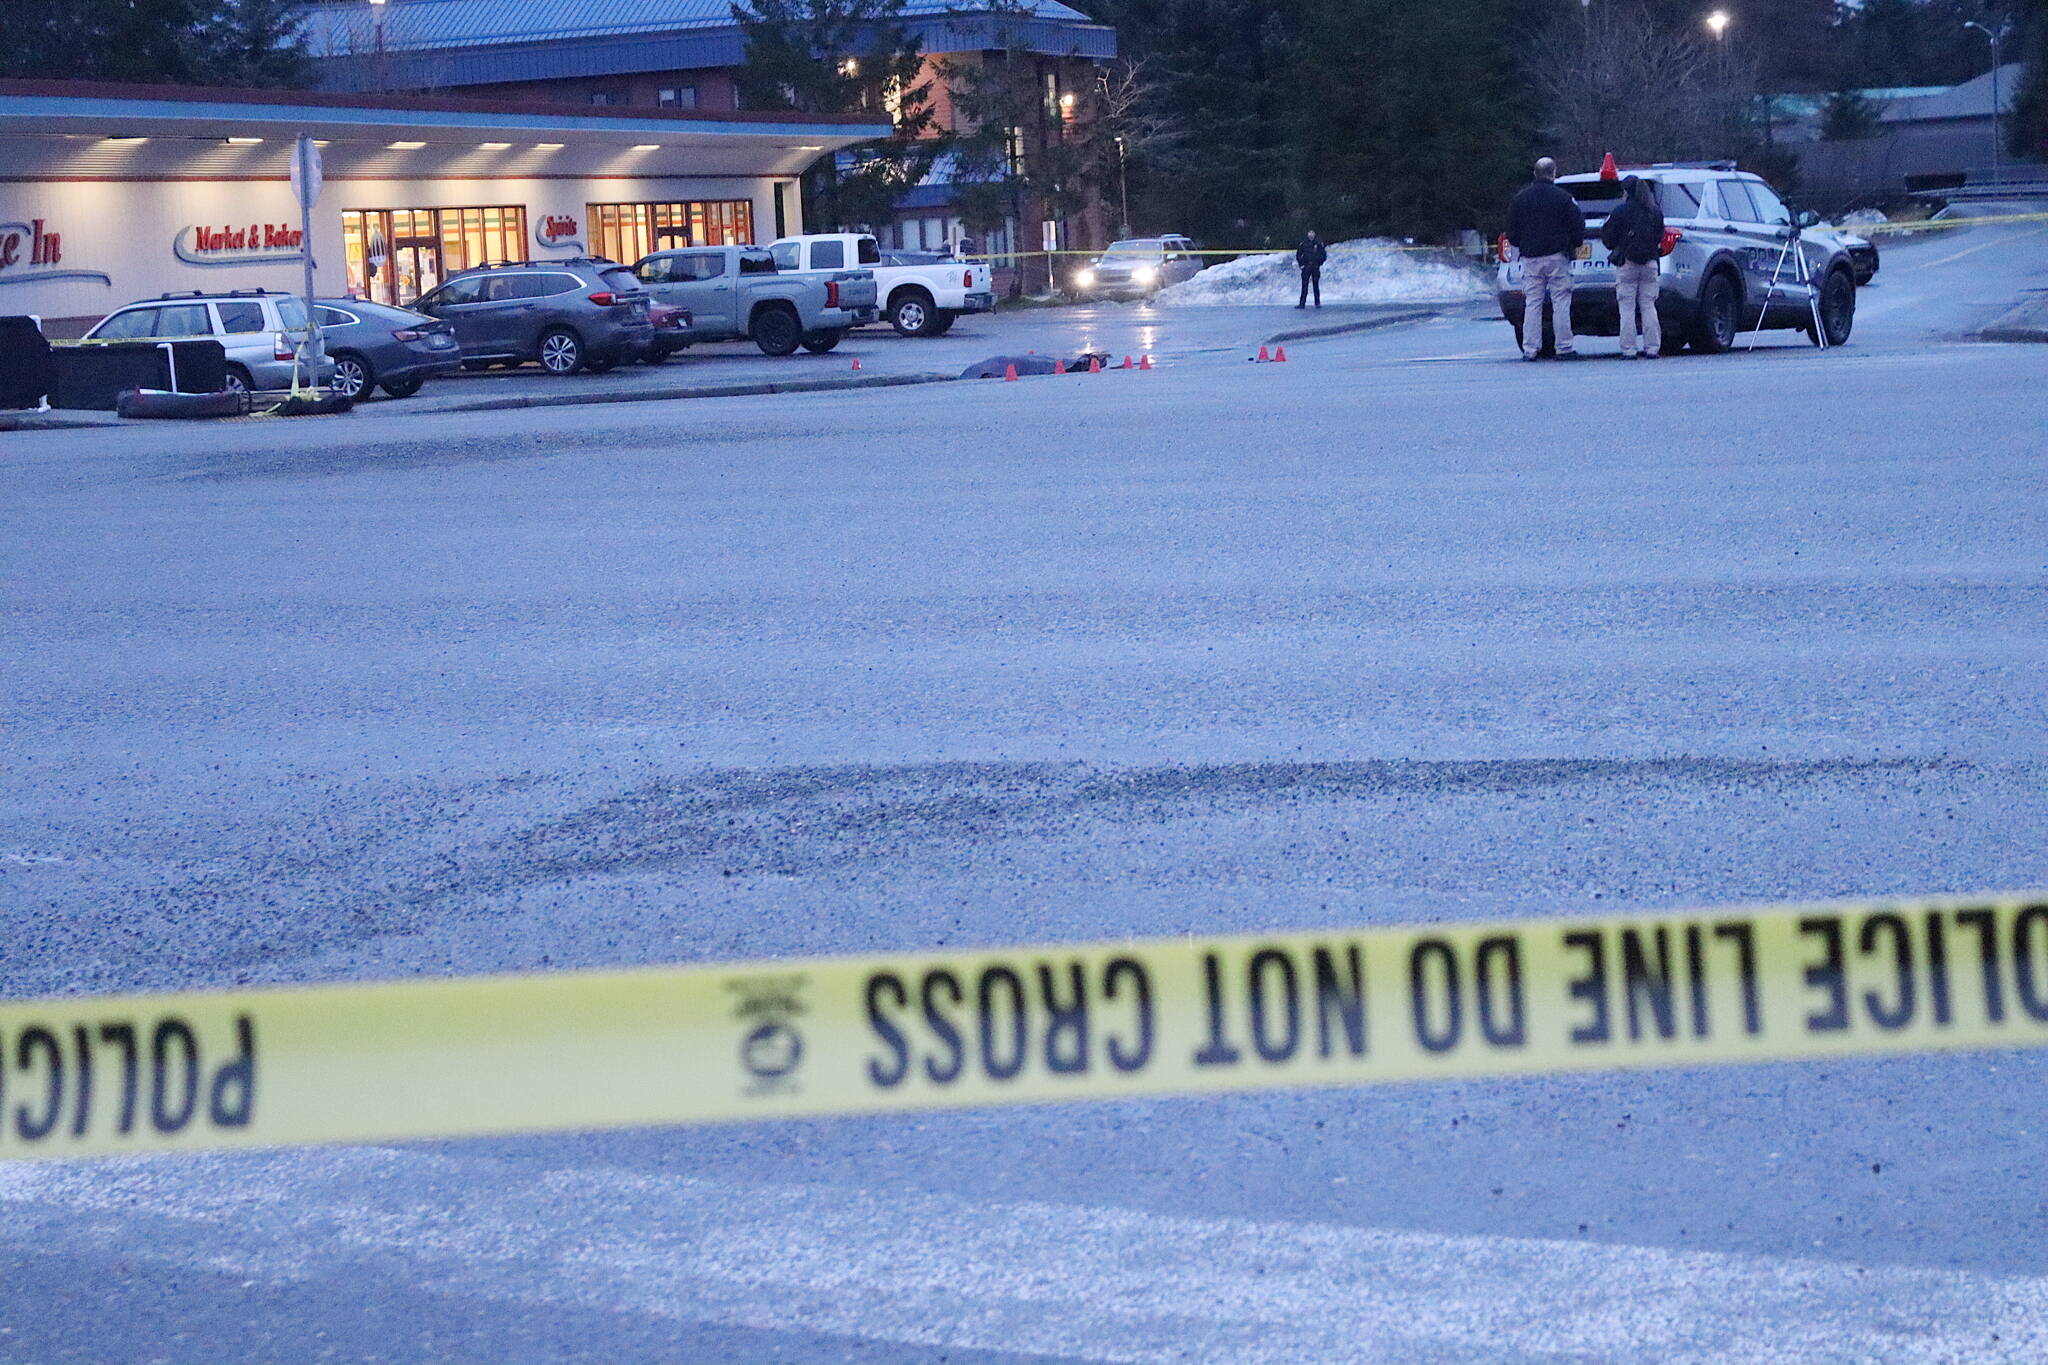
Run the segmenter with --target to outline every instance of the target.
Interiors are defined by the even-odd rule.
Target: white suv
[[[95,341],[217,339],[224,347],[227,364],[226,390],[283,389],[292,387],[296,351],[306,335],[308,322],[302,298],[277,291],[240,290],[214,294],[196,292],[171,294],[125,306],[100,321],[84,338]],[[331,383],[334,368],[316,328],[313,346],[313,372],[304,381],[317,386]]]

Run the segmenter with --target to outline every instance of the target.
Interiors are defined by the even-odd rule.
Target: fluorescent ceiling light
[[[390,150],[409,150],[423,148],[426,144],[422,141],[395,141],[387,145]]]
[[[798,145],[793,148],[798,150],[814,152],[826,150],[823,146],[802,145]]]
[[[565,145],[557,142],[543,142],[545,143],[534,144],[536,150],[559,150]]]
[[[660,149],[660,144],[636,144],[631,149],[635,151],[651,151]]]
[[[147,142],[149,138],[142,136],[108,136],[103,140],[109,143],[122,144],[134,144]]]
[[[265,139],[258,137],[231,136],[224,139],[227,144],[234,145],[254,145],[261,144]]]
[[[479,149],[490,150],[503,150],[511,148],[510,142],[495,141],[483,142],[479,144]]]

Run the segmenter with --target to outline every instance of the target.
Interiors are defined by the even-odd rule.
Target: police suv
[[[1658,307],[1669,353],[1686,341],[1698,353],[1728,351],[1743,333],[1761,327],[1800,331],[1815,341],[1815,303],[1826,345],[1841,345],[1849,339],[1855,314],[1857,277],[1847,244],[1841,234],[1816,229],[1817,217],[1808,211],[1795,215],[1765,181],[1728,163],[1662,163],[1627,171],[1653,185],[1666,220]],[[1598,235],[1609,214],[1622,203],[1621,172],[1610,163],[1600,173],[1562,176],[1557,183],[1574,196],[1587,217],[1588,239],[1570,266],[1573,283],[1572,324],[1575,333],[1613,337],[1620,330],[1615,275]],[[1524,309],[1521,260],[1504,236],[1498,241],[1497,299],[1519,342]]]

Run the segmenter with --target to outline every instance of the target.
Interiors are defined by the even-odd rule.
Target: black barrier
[[[0,409],[37,408],[55,387],[55,369],[50,347],[35,319],[25,316],[0,317]]]
[[[226,365],[224,349],[219,341],[198,339],[160,343],[152,341],[92,343],[54,348],[56,381],[51,400],[56,407],[115,411],[118,393],[138,389],[173,390],[171,362],[175,357],[177,393],[216,393],[225,387]]]

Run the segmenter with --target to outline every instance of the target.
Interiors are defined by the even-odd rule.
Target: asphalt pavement
[[[2048,276],[2039,226],[1889,247],[1850,346],[1825,354],[1786,336],[1736,356],[1523,365],[1502,323],[1468,313],[1291,346],[1288,365],[1248,364],[1259,335],[1230,323],[1154,372],[697,402],[6,435],[0,468],[9,783],[0,794],[0,995],[320,980],[2040,886],[2048,883],[2046,351],[1967,338]],[[2025,1362],[2048,1355],[2042,1057],[2017,1053],[1595,1076],[0,1170],[0,1361],[1374,1361]]]

